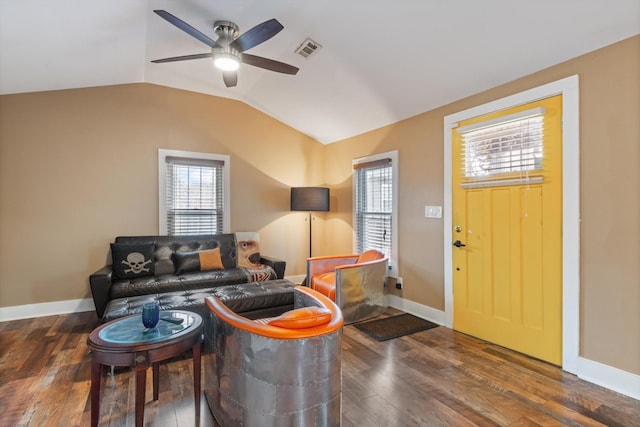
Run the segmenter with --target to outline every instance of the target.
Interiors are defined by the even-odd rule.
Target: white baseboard
[[[581,379],[625,395],[635,399],[640,400],[640,376],[632,373],[591,360],[581,357],[578,358],[577,376]],[[445,325],[445,312],[412,301],[406,300],[395,295],[389,295],[389,305],[395,308],[441,325]]]
[[[78,312],[91,311],[95,311],[95,306],[92,299],[88,298],[84,299],[80,299],[60,301],[44,303],[4,307],[0,307],[0,322],[53,315],[65,314]]]
[[[445,325],[445,312],[399,297],[395,295],[389,294],[389,305],[394,308],[412,314],[416,316],[440,325]]]
[[[579,357],[578,362],[578,377],[584,380],[631,397],[640,401],[640,375],[636,375],[595,361]]]

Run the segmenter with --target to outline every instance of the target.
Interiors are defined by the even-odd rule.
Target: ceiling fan
[[[284,28],[281,23],[274,18],[257,25],[239,36],[239,28],[235,23],[228,21],[214,21],[214,31],[219,38],[215,41],[190,25],[165,10],[154,10],[154,12],[167,21],[211,48],[211,53],[194,54],[161,59],[150,61],[154,63],[161,63],[197,59],[212,58],[216,67],[222,70],[224,83],[228,87],[233,87],[237,85],[237,70],[242,63],[281,73],[295,75],[299,69],[289,64],[266,58],[245,53],[245,51],[270,39]]]

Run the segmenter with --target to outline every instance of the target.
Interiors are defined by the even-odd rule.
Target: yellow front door
[[[461,122],[452,134],[453,256],[453,327],[457,330],[558,365],[562,363],[562,220],[561,95]],[[499,129],[502,118],[508,123],[521,123],[530,110],[542,118],[542,146],[534,154],[528,144],[533,144],[536,131],[529,127],[519,130]],[[488,137],[471,138],[475,132],[487,132]],[[475,125],[481,129],[467,131]],[[481,141],[474,147],[474,141]]]

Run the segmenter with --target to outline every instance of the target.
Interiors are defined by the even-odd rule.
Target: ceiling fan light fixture
[[[219,69],[225,71],[234,71],[238,70],[240,63],[238,58],[230,53],[219,53],[214,55],[214,65]]]
[[[239,30],[237,25],[230,21],[214,21],[214,31],[219,39],[214,40],[174,15],[164,10],[154,10],[155,13],[168,22],[211,48],[211,53],[185,55],[150,61],[154,63],[160,63],[209,58],[213,60],[214,67],[222,71],[222,76],[226,87],[233,87],[237,85],[238,76],[236,72],[240,68],[240,63],[284,74],[295,75],[300,69],[291,65],[264,57],[248,54],[243,52],[256,46],[272,38],[285,27],[275,18],[270,19],[259,24],[239,36]]]

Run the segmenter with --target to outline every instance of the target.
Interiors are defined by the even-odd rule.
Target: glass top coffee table
[[[153,399],[158,400],[159,362],[171,358],[192,348],[194,377],[194,391],[196,418],[200,418],[202,320],[200,316],[191,312],[179,310],[166,310],[160,312],[160,319],[155,328],[147,329],[143,326],[140,314],[119,318],[98,327],[90,333],[87,344],[92,353],[91,380],[91,426],[97,427],[100,413],[100,385],[103,365],[116,366],[131,366],[136,373],[135,426],[143,426],[146,377],[147,368],[151,366],[153,370]]]

